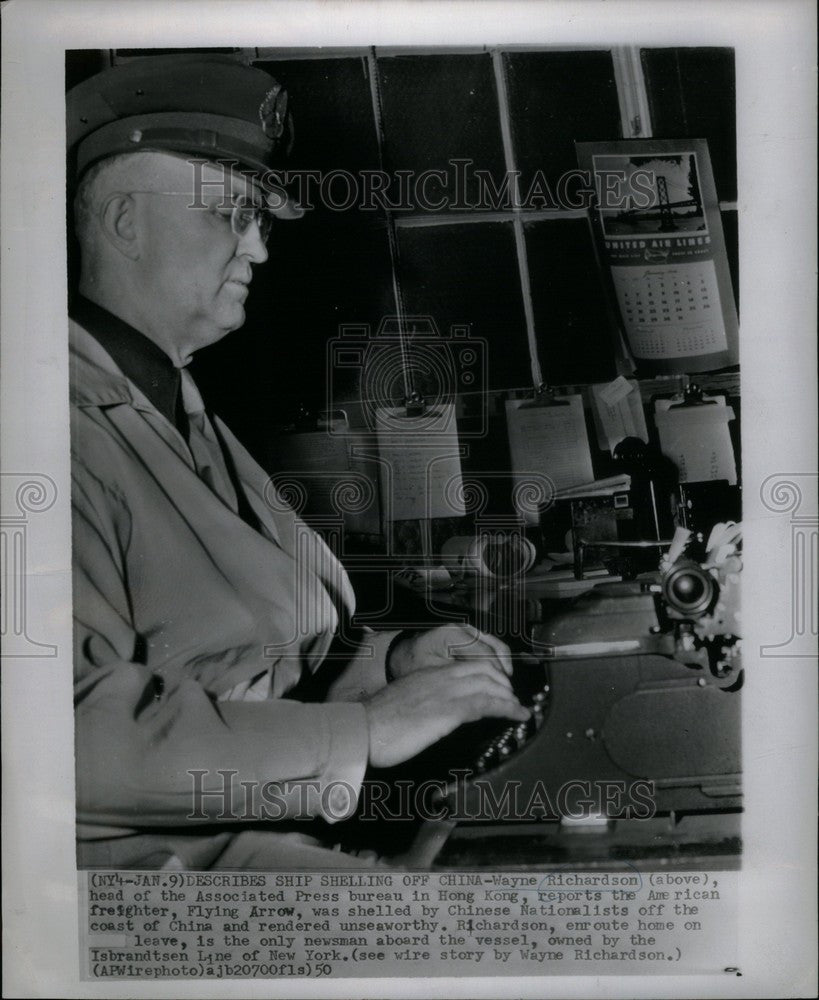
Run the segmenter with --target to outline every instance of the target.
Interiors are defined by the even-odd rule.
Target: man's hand
[[[531,713],[521,705],[513,693],[508,677],[487,658],[469,660],[459,659],[434,669],[420,670],[389,685],[364,702],[369,724],[370,763],[377,767],[387,767],[408,760],[461,725],[485,717],[508,718],[523,723]]]
[[[449,624],[403,638],[394,645],[390,653],[389,670],[394,678],[399,679],[417,671],[465,660],[473,661],[482,660],[507,677],[512,674],[512,663],[509,648],[500,640],[469,625]]]

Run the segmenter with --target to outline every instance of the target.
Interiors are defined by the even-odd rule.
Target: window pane
[[[477,186],[472,171],[476,169],[488,170],[501,185],[505,167],[500,130],[496,88],[491,58],[488,54],[474,55],[453,55],[385,57],[378,60],[384,123],[385,160],[389,170],[412,170],[417,175],[426,170],[449,171],[447,182],[431,177],[423,192],[415,191],[410,197],[416,210],[430,210],[442,197],[456,198],[454,169],[448,165],[451,160],[468,158],[472,161],[465,186],[465,199],[470,205],[477,202]]]
[[[472,337],[486,339],[486,375],[489,388],[502,389],[529,386],[532,381],[513,230],[510,223],[476,224],[399,229],[402,291],[407,314],[431,316],[442,336],[449,336],[452,325],[468,325]]]
[[[347,170],[373,169],[378,167],[378,154],[370,88],[365,60],[360,57],[350,58],[264,61],[255,64],[268,72],[286,88],[294,121],[294,145],[288,164],[288,169]]]
[[[736,155],[736,102],[734,52],[731,48],[693,48],[646,49],[641,52],[649,99],[653,134],[659,138],[704,138],[708,140],[718,195],[721,200],[734,201],[737,196]]]
[[[516,165],[522,173],[521,180],[524,195],[536,171],[541,169],[551,189],[563,172],[577,167],[574,140],[622,139],[618,100],[610,53],[601,51],[582,52],[553,52],[509,53],[504,55]]]
[[[567,220],[526,224],[525,228],[538,350],[544,378],[549,384],[604,381],[616,375],[612,342],[612,320],[609,313],[588,223],[584,220]]]

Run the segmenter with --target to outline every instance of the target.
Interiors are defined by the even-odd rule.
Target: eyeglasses
[[[235,235],[240,237],[246,233],[254,221],[257,225],[260,237],[265,245],[268,241],[273,223],[273,216],[268,208],[256,205],[244,198],[232,206],[230,217],[231,228]]]
[[[240,197],[232,204],[221,202],[210,205],[192,205],[192,209],[206,209],[210,214],[229,221],[233,234],[240,238],[247,233],[254,221],[258,228],[260,239],[264,245],[268,242],[273,223],[273,215],[270,209],[264,206],[257,205],[245,197]],[[184,195],[189,198],[194,197],[188,192],[179,192],[136,190],[128,193],[167,196],[177,196]]]

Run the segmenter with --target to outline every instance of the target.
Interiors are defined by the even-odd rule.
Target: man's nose
[[[262,238],[258,221],[254,219],[238,240],[236,255],[242,257],[247,257],[251,263],[263,263],[269,258],[265,243]]]

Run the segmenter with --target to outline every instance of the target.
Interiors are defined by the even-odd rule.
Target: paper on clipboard
[[[594,481],[590,449],[584,416],[582,397],[578,394],[566,397],[567,405],[532,406],[527,400],[510,400],[506,402],[507,425],[513,474],[522,481],[526,476],[549,477],[556,491]],[[537,513],[527,510],[521,512],[529,523],[537,523]]]
[[[659,400],[655,402],[655,420],[662,452],[678,466],[680,482],[697,482],[727,480],[732,486],[737,483],[736,462],[728,424],[735,418],[734,410],[725,404],[725,396],[705,397],[713,402],[700,405],[674,405],[673,400]]]
[[[594,419],[598,442],[601,449],[608,450],[613,453],[616,445],[627,437],[636,437],[648,443],[648,433],[639,385],[636,380],[629,380],[620,375],[614,382],[591,386]]]
[[[404,520],[459,516],[465,515],[460,450],[454,404],[435,405],[435,413],[408,418],[402,408],[384,408],[376,411],[375,418],[381,469],[382,504],[386,520]]]
[[[341,512],[346,530],[354,533],[377,534],[380,530],[380,516],[377,489],[378,471],[374,458],[366,456],[366,440],[362,435],[353,433],[329,433],[325,430],[284,435],[276,441],[276,456],[280,476],[292,478],[303,486],[306,496],[305,506],[301,512],[309,523],[312,516],[321,517]]]

